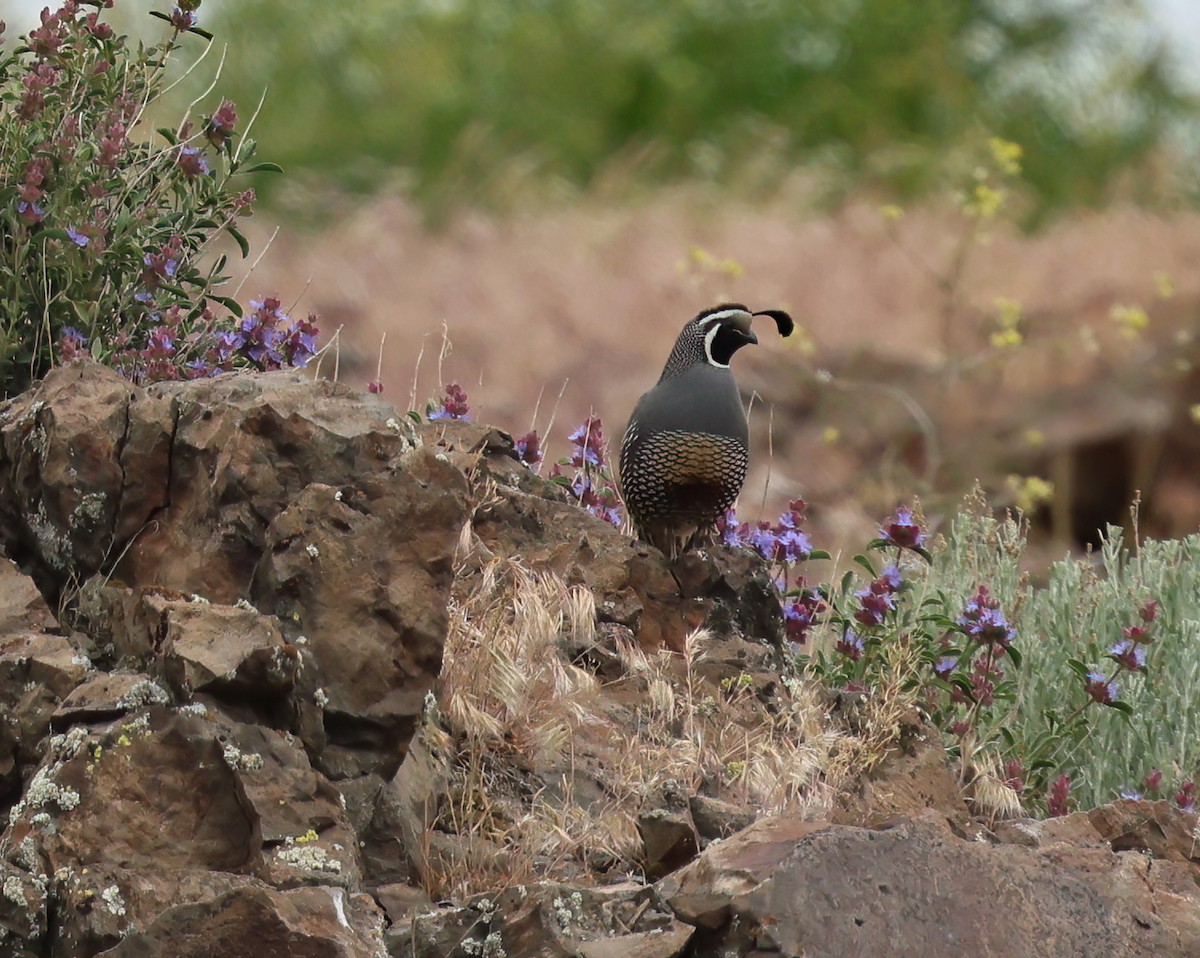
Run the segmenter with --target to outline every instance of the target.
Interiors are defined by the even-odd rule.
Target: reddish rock
[[[1040,849],[965,841],[935,822],[908,822],[883,831],[774,818],[765,820],[704,852],[697,861],[660,882],[660,891],[682,919],[715,930],[713,951],[759,948],[812,958],[860,953],[955,958],[962,955],[1025,956],[1188,956],[1200,953],[1200,892],[1186,867],[1170,861],[1151,861],[1141,854],[1059,844]]]
[[[68,694],[53,714],[52,720],[55,728],[63,730],[77,723],[92,723],[105,722],[151,705],[165,705],[171,701],[171,695],[164,686],[151,676],[140,672],[117,671],[108,673],[94,673]]]
[[[150,925],[164,910],[185,903],[206,901],[241,887],[266,887],[250,876],[217,871],[189,870],[156,871],[92,864],[86,868],[66,869],[50,882],[55,904],[55,926],[49,954],[53,958],[91,958],[118,944],[126,935]]]
[[[0,860],[0,948],[6,949],[3,954],[34,954],[47,929],[48,921],[47,906],[48,902],[47,883],[42,876]]]
[[[1114,851],[1134,850],[1149,854],[1158,859],[1200,865],[1200,849],[1197,837],[1200,832],[1200,817],[1194,811],[1184,811],[1170,801],[1120,800],[1086,812],[1088,821],[1099,838],[1108,843]]]
[[[644,811],[638,815],[636,824],[643,844],[643,868],[648,878],[654,879],[666,874],[692,860],[699,850],[699,840],[689,812],[686,808],[655,808]]]
[[[463,476],[425,452],[412,452],[403,461],[400,477],[360,478],[357,486],[340,497],[334,486],[311,484],[276,518],[267,533],[267,549],[252,591],[261,608],[270,608],[297,632],[302,631],[320,683],[311,695],[320,700],[327,743],[319,749],[321,766],[338,778],[374,771],[389,777],[399,765],[440,666],[448,618],[446,606],[452,574],[452,551],[463,521]]]
[[[248,609],[189,601],[172,600],[149,594],[142,601],[143,615],[154,626],[150,632],[152,648],[156,651],[156,667],[179,697],[186,699],[194,692],[206,692],[220,697],[273,696],[286,695],[293,686],[300,659],[298,649],[286,643],[275,620]]]
[[[383,913],[369,895],[351,894],[340,888],[312,887],[282,891],[247,885],[206,901],[176,905],[166,910],[144,930],[133,932],[104,954],[106,958],[271,958],[378,958],[383,952]]]
[[[112,370],[89,362],[53,369],[39,385],[9,402],[0,413],[0,536],[9,554],[25,562],[43,594],[55,602],[68,583],[84,581],[103,567],[167,500],[168,461],[166,455],[172,430],[169,404],[147,399],[144,392]],[[137,430],[138,443],[131,445],[133,420],[146,423]]]
[[[234,770],[226,762],[221,743],[202,716],[177,712],[157,706],[94,733],[78,727],[57,738],[0,840],[0,846],[14,855],[26,838],[32,838],[47,875],[61,868],[101,865],[158,870],[193,869],[251,872],[260,865],[262,843],[259,822]]]
[[[19,788],[23,772],[40,760],[42,739],[48,732],[52,716],[61,703],[85,677],[90,664],[65,637],[36,632],[0,634],[0,798],[12,795]]]
[[[702,795],[694,795],[689,798],[689,809],[696,831],[703,840],[723,839],[751,825],[757,817],[754,810],[741,805]]]
[[[13,562],[0,556],[0,635],[19,633],[42,633],[57,630],[57,621],[32,578],[21,573]]]

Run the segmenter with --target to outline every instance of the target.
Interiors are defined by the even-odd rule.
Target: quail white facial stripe
[[[750,315],[746,310],[736,308],[717,311],[707,315],[697,320],[697,326],[704,327],[712,323],[718,323],[724,320],[737,317],[745,317]]]
[[[712,344],[717,334],[721,331],[721,327],[717,325],[707,331],[705,335],[705,355],[708,363],[716,368],[729,369],[729,364],[723,364],[715,360],[712,354]]]

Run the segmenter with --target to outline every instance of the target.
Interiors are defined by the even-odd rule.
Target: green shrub
[[[924,532],[909,510],[900,510],[870,546],[894,560],[880,572],[867,554],[856,558],[872,577],[865,585],[848,572],[837,588],[823,587],[831,607],[824,648],[805,650],[799,657],[800,667],[839,694],[869,698],[899,687],[942,734],[968,785],[988,772],[1027,807],[1061,815],[1074,802],[1090,807],[1122,795],[1145,791],[1158,796],[1173,782],[1178,805],[1193,807],[1193,775],[1200,751],[1195,732],[1200,716],[1193,691],[1200,669],[1200,534],[1181,540],[1139,542],[1132,553],[1124,546],[1120,529],[1110,528],[1100,554],[1055,562],[1039,585],[1024,572],[1025,528],[1014,519],[996,520],[977,499],[955,517],[943,542],[924,553]],[[906,559],[921,553],[928,561]]]
[[[1148,44],[1144,9],[1129,0],[1045,4],[981,3],[976,0],[809,0],[665,0],[650,5],[639,0],[453,0],[445,2],[260,0],[225,4],[214,14],[222,29],[245,40],[228,57],[225,74],[237,95],[250,102],[267,92],[260,128],[289,169],[308,168],[350,189],[372,192],[405,174],[405,184],[429,207],[507,201],[532,187],[536,196],[605,181],[651,183],[698,177],[761,196],[802,165],[837,189],[881,181],[901,197],[942,186],[947,158],[986,129],[1015,142],[1039,146],[1027,170],[1039,210],[1103,201],[1121,173],[1162,151],[1181,122],[1195,115],[1162,50]],[[1154,190],[1156,179],[1146,175],[1138,188]]]
[[[242,307],[218,291],[226,281],[224,256],[215,255],[214,244],[222,235],[231,237],[246,255],[248,245],[237,229],[238,216],[248,216],[255,197],[246,174],[276,166],[254,162],[255,143],[238,137],[234,103],[222,100],[200,123],[185,115],[176,126],[146,130],[147,116],[162,95],[168,62],[184,42],[201,43],[209,35],[195,26],[199,0],[184,0],[167,17],[166,35],[159,43],[133,45],[99,17],[104,4],[67,1],[12,48],[0,51],[0,271],[0,395],[17,393],[54,363],[84,351],[142,381],[205,375],[242,364],[263,368],[304,363],[312,353],[316,328],[307,321],[291,324],[276,300],[263,299],[239,325]]]

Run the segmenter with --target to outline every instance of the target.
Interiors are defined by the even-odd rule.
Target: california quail
[[[724,304],[703,311],[684,326],[668,358],[658,383],[638,400],[623,437],[619,462],[620,481],[627,509],[639,536],[672,557],[700,542],[739,495],[749,461],[747,417],[729,366],[733,353],[746,344],[759,342],[750,327],[753,316],[773,317],[782,336],[790,335],[794,324],[787,313],[775,309],[752,313],[741,304]]]

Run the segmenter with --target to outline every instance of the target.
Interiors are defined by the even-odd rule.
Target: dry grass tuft
[[[762,678],[743,673],[717,681],[701,673],[716,637],[702,630],[688,636],[683,654],[645,651],[627,639],[610,640],[609,659],[620,664],[620,677],[606,681],[571,661],[573,652],[605,641],[596,629],[595,599],[588,590],[508,559],[494,558],[475,570],[461,567],[452,604],[437,722],[427,721],[423,731],[450,784],[432,831],[450,833],[456,840],[425,862],[426,884],[437,895],[467,895],[539,878],[602,882],[641,872],[637,814],[665,790],[711,794],[755,810],[788,808],[813,811],[826,807],[845,770],[836,768],[835,755],[846,751],[844,734],[830,730],[815,688],[796,679],[770,683],[774,694],[764,702]]]

